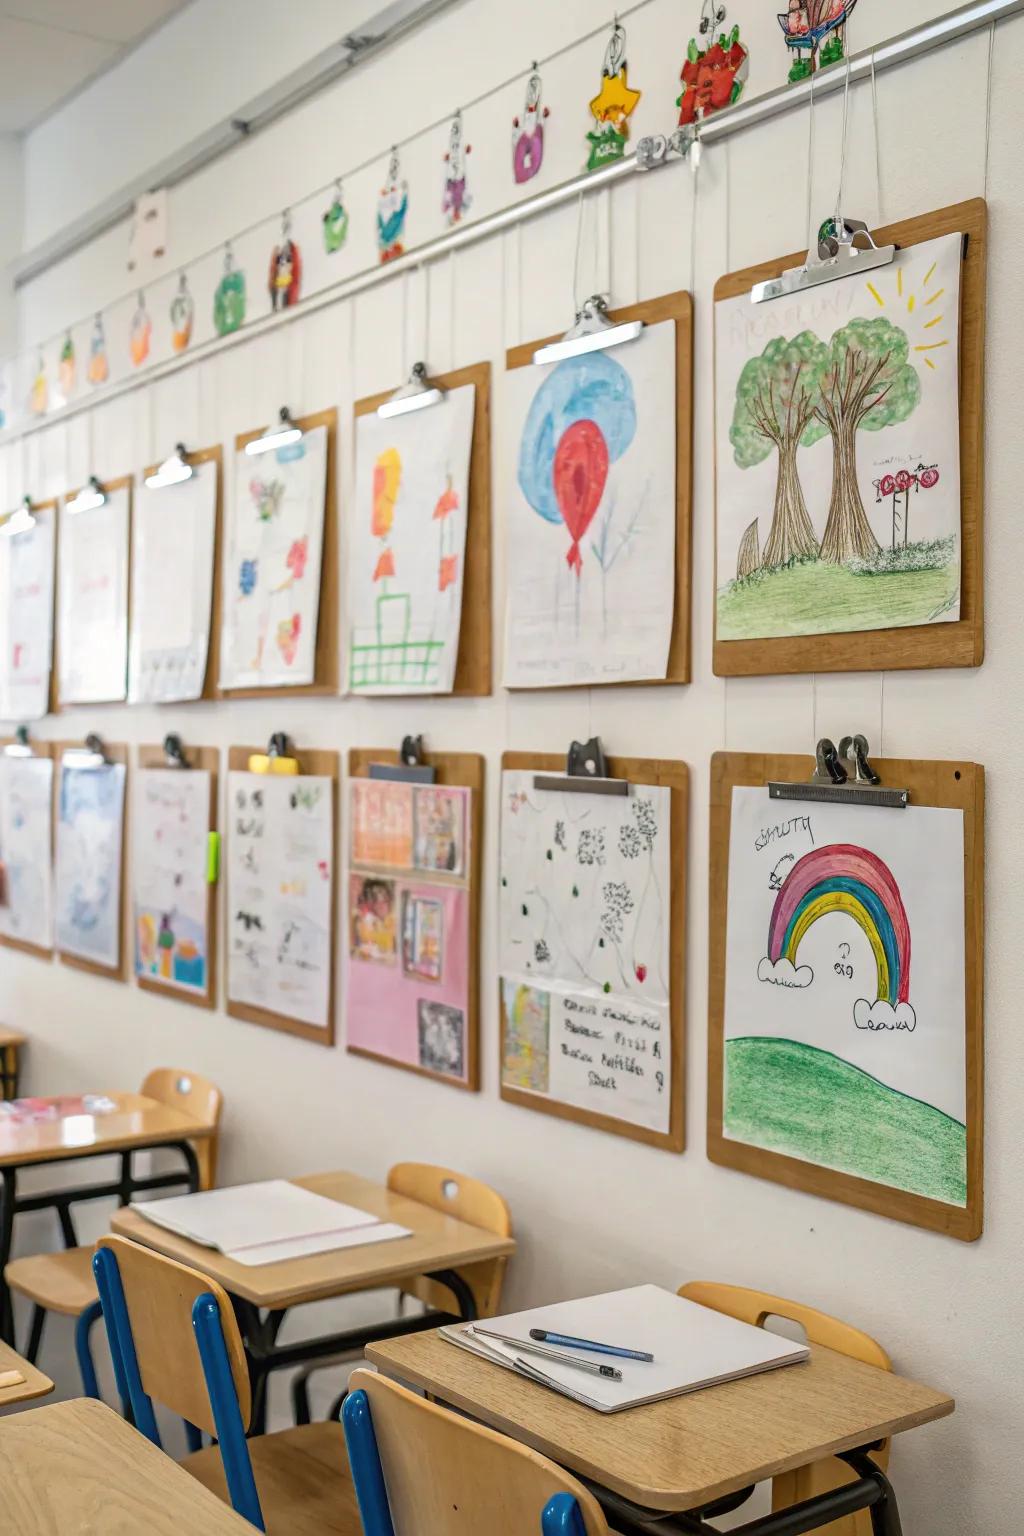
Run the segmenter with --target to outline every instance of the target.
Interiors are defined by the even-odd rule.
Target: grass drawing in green
[[[935,1108],[895,1090],[829,1052],[790,1040],[750,1037],[726,1042],[724,1123],[727,1136],[733,1139],[955,1205],[966,1206],[966,1126]]]

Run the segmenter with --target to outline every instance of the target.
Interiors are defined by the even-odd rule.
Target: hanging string
[[[877,222],[880,226],[883,222],[883,201],[878,98],[875,65],[875,54],[873,49],[870,60],[871,68],[871,86],[876,184]]]
[[[403,383],[408,376],[410,369],[408,328],[410,271],[407,269],[402,275],[401,342],[401,365],[400,372]]]
[[[813,209],[814,123],[815,104],[814,93],[814,73],[810,77],[807,158],[806,219],[807,247],[809,253],[812,245]]]
[[[457,334],[456,325],[456,252],[453,248],[449,254],[450,290],[449,323],[449,349],[448,366],[453,370],[456,366],[456,338]]]
[[[577,221],[573,267],[572,288],[573,310],[574,315],[579,315],[581,308],[579,285],[579,270],[582,240],[584,209],[584,194],[581,189],[577,201]]]
[[[984,174],[983,183],[984,197],[988,198],[992,111],[994,64],[994,48],[996,24],[993,19],[989,28],[985,138],[984,153]]]
[[[847,155],[850,87],[851,75],[850,22],[848,18],[845,27],[846,69],[844,82],[841,148],[835,211],[835,222],[837,235],[843,228],[841,208]]]

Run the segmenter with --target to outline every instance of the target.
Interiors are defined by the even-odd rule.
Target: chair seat
[[[256,1437],[247,1442],[268,1536],[363,1536],[342,1426],[336,1422],[322,1422]],[[219,1449],[216,1445],[186,1457],[179,1465],[225,1502],[230,1502]]]
[[[93,1248],[83,1246],[69,1249],[16,1258],[5,1265],[4,1276],[11,1290],[24,1295],[44,1309],[76,1318],[97,1299],[98,1293],[92,1270]]]

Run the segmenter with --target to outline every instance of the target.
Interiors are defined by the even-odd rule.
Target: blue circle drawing
[[[633,383],[627,370],[605,352],[596,352],[564,360],[554,368],[533,397],[521,438],[518,468],[518,482],[529,504],[545,520],[556,525],[563,520],[556,498],[552,479],[556,448],[565,430],[581,418],[594,421],[605,438],[610,463],[616,460],[626,451],[635,436],[637,421]]]

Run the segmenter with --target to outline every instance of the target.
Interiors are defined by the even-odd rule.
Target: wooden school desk
[[[13,1344],[13,1310],[3,1272],[11,1256],[14,1218],[18,1212],[56,1208],[66,1247],[78,1246],[70,1207],[79,1201],[115,1197],[126,1203],[136,1193],[185,1183],[192,1192],[199,1188],[199,1168],[190,1141],[209,1136],[212,1128],[180,1110],[135,1093],[105,1093],[94,1096],[112,1101],[116,1107],[108,1113],[72,1110],[49,1119],[23,1119],[0,1112],[0,1176],[3,1182],[0,1203],[0,1339]],[[16,1188],[20,1169],[116,1153],[121,1159],[120,1177],[115,1180],[19,1196]],[[186,1171],[136,1178],[133,1172],[133,1152],[142,1149],[168,1148],[181,1152]]]
[[[657,1518],[660,1530],[715,1536],[698,1515],[725,1500],[730,1507],[759,1481],[842,1452],[853,1453],[853,1469],[862,1475],[874,1465],[856,1454],[880,1440],[951,1413],[955,1404],[946,1395],[824,1348],[812,1345],[810,1361],[610,1415],[600,1414],[449,1344],[436,1331],[372,1344],[366,1358],[383,1373],[431,1393],[437,1399],[538,1450],[584,1479],[602,1502],[615,1529],[626,1534],[638,1528],[631,1522]],[[815,1528],[804,1524],[788,1526],[778,1511],[767,1525],[759,1520],[741,1527],[746,1536],[781,1536]],[[877,1526],[880,1536],[901,1536],[894,1501],[890,1501],[889,1520]],[[822,1523],[849,1510],[829,1505],[836,1492],[822,1495]],[[678,1521],[665,1520],[666,1511],[681,1517]]]
[[[19,1070],[19,1052],[26,1042],[24,1034],[0,1025],[0,1098],[12,1099],[18,1096]]]
[[[31,1363],[24,1359],[6,1344],[0,1342],[0,1410],[47,1395],[54,1390],[54,1383]],[[6,1373],[16,1373],[24,1379],[20,1382],[3,1383]],[[0,1486],[2,1486],[2,1461],[0,1461]]]
[[[0,1467],[3,1471],[3,1530],[20,1536],[122,1536],[216,1536],[253,1536],[253,1527],[103,1403],[90,1399],[77,1399],[29,1410],[0,1420]]]
[[[458,1272],[466,1266],[514,1253],[516,1241],[487,1232],[352,1173],[334,1172],[299,1178],[292,1182],[326,1197],[372,1212],[383,1220],[411,1229],[408,1237],[259,1266],[244,1266],[152,1223],[132,1209],[121,1210],[112,1218],[112,1230],[198,1269],[218,1281],[233,1298],[250,1363],[253,1391],[253,1428],[258,1431],[265,1423],[266,1381],[271,1371],[351,1352],[360,1354],[372,1340],[421,1330],[456,1318],[437,1313],[390,1320],[325,1337],[279,1346],[275,1341],[286,1309],[296,1305],[357,1292],[397,1286],[407,1280],[425,1275],[444,1284],[456,1297],[462,1319],[477,1316],[472,1290]]]

